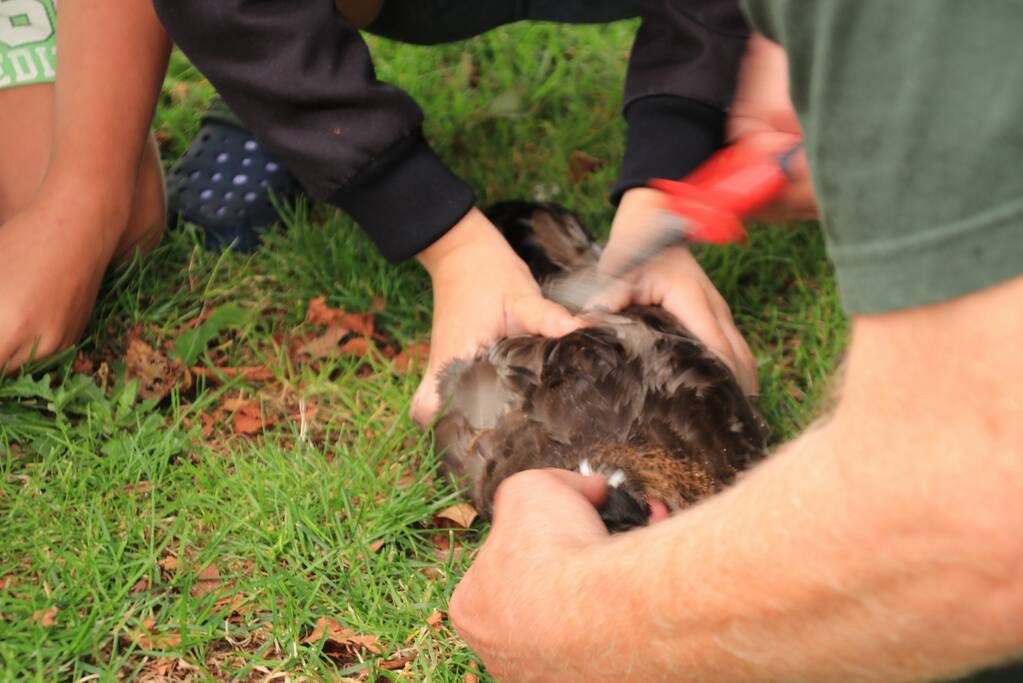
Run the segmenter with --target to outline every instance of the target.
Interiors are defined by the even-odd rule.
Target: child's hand
[[[436,375],[453,359],[472,356],[504,336],[529,333],[560,337],[584,325],[562,307],[544,298],[527,267],[510,248],[501,234],[479,210],[473,209],[446,235],[418,255],[418,259],[432,276],[434,307],[430,357],[425,376],[412,401],[411,416],[422,427],[432,420],[440,406]]]
[[[57,192],[42,190],[37,200],[0,226],[0,375],[16,369],[31,358],[40,358],[68,347],[78,341],[90,317],[103,276],[111,261],[131,255],[136,247],[145,250],[155,245],[162,233],[162,200],[148,195],[160,192],[158,166],[154,166],[155,174],[149,172],[136,206],[131,206],[119,196],[101,206],[103,193],[83,194],[80,186]]]
[[[67,213],[48,204],[40,204],[25,210],[0,226],[0,366],[10,372],[33,357],[43,357],[75,343],[83,331],[92,309],[113,245],[104,243],[101,231],[89,240],[84,234],[83,217]]]
[[[616,311],[632,304],[660,305],[675,316],[713,352],[733,370],[740,384],[747,393],[754,394],[757,388],[756,365],[750,349],[735,325],[729,307],[686,247],[671,247],[627,276],[622,281],[601,291],[587,306],[602,306]],[[659,191],[645,188],[635,188],[625,193],[613,223],[610,239],[601,259],[601,268],[614,272],[622,259],[627,259],[650,238],[650,229],[656,229],[660,222],[656,214],[662,208]]]

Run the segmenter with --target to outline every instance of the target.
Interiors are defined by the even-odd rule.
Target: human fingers
[[[505,325],[507,334],[536,334],[548,337],[559,337],[585,326],[584,322],[574,317],[564,307],[543,297],[537,288],[536,294],[521,295],[507,300],[505,306]]]

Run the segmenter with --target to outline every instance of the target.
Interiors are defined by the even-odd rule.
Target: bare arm
[[[884,315],[856,317],[842,398],[830,420],[790,444],[725,494],[650,529],[608,539],[592,510],[592,484],[575,476],[530,471],[509,480],[499,495],[492,536],[453,597],[451,611],[456,626],[502,680],[545,680],[568,667],[584,680],[789,681],[914,681],[955,675],[1023,654],[1023,497],[1023,360],[1017,346],[1023,332],[1023,277],[947,303]]]
[[[100,209],[126,219],[143,149],[166,68],[170,44],[149,2],[77,0],[58,4],[58,60],[55,99],[55,123],[53,157],[43,185],[45,192],[56,190],[94,199],[101,203]],[[88,183],[89,191],[83,191],[82,183]]]
[[[158,166],[150,151],[147,174],[140,183],[140,162],[170,47],[149,2],[75,0],[59,3],[57,81],[53,95],[52,146],[44,121],[19,132],[36,153],[50,159],[41,186],[30,186],[0,229],[0,372],[16,368],[32,356],[44,356],[77,341],[86,325],[102,276],[121,244],[131,246],[162,223],[162,201]]]

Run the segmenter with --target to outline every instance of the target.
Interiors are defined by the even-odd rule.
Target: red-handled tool
[[[780,155],[770,154],[741,145],[732,145],[717,153],[684,180],[676,181],[658,179],[650,181],[649,186],[664,192],[665,202],[662,223],[652,231],[652,236],[638,249],[615,263],[590,271],[576,272],[558,282],[549,284],[546,290],[549,297],[574,310],[584,309],[598,292],[623,278],[652,259],[672,245],[688,242],[723,244],[743,241],[746,237],[742,219],[779,196],[791,180],[787,166],[803,145],[799,144]]]
[[[691,241],[721,244],[743,241],[746,237],[742,219],[779,196],[789,184],[790,176],[788,169],[791,160],[802,147],[801,142],[781,155],[771,154],[742,145],[732,145],[718,152],[685,179],[680,181],[657,179],[650,181],[650,186],[666,194],[665,208],[684,222],[679,227],[684,233],[684,238]]]

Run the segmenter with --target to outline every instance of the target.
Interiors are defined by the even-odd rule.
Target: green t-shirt
[[[746,0],[747,10],[757,30],[785,46],[789,55],[792,97],[802,124],[830,255],[835,264],[845,306],[852,314],[880,312],[942,301],[997,284],[1023,272],[1023,2],[1001,0]],[[1023,680],[1023,665],[1008,665],[973,675],[962,683],[1018,683]]]
[[[998,284],[1023,272],[1023,2],[1004,0],[747,0],[747,10],[758,31],[785,45],[789,55],[792,96],[803,126],[830,255],[835,265],[845,307],[853,314],[881,312],[938,302]]]

